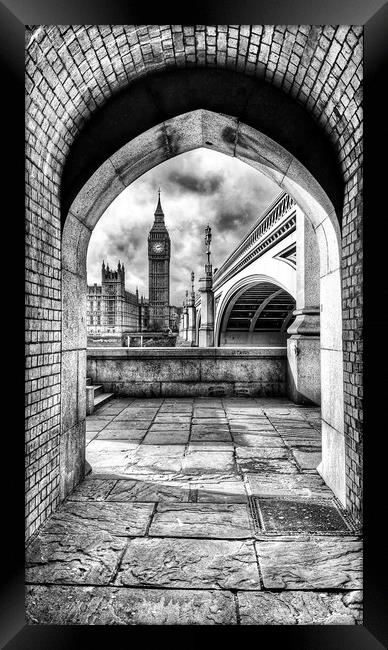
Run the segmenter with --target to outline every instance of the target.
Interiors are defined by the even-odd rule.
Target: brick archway
[[[62,440],[69,440],[62,452],[62,488],[64,497],[82,475],[83,453],[84,388],[86,376],[86,330],[78,325],[85,320],[86,280],[86,258],[88,243],[93,229],[105,209],[124,188],[146,171],[171,157],[199,147],[209,147],[227,155],[232,155],[262,172],[276,182],[294,198],[315,229],[320,255],[322,431],[322,462],[319,469],[326,482],[342,503],[346,503],[346,487],[344,429],[341,291],[340,258],[340,234],[336,212],[330,200],[319,184],[297,159],[276,142],[233,117],[204,110],[198,110],[175,117],[143,133],[125,145],[101,165],[76,196],[71,206],[63,229],[62,248],[63,284],[63,339],[65,346],[62,369],[62,385],[66,387],[62,403]],[[175,142],[174,148],[165,145],[165,136],[170,141]],[[69,414],[74,414],[70,427],[68,423]],[[74,304],[78,305],[78,312],[74,312]],[[74,342],[74,331],[79,340]],[[65,348],[69,340],[71,349]]]
[[[187,74],[219,70],[249,78],[249,83],[273,88],[277,97],[285,96],[318,126],[336,167],[335,182],[330,185],[321,177],[322,198],[329,196],[341,222],[342,234],[333,226],[334,240],[341,241],[342,297],[344,359],[346,371],[344,382],[347,506],[358,520],[361,515],[361,431],[362,411],[360,378],[361,348],[360,286],[361,278],[360,251],[362,122],[361,107],[362,58],[362,28],[338,26],[166,26],[35,26],[27,32],[26,86],[27,90],[27,243],[26,426],[27,536],[31,535],[61,501],[59,482],[64,469],[59,460],[66,451],[77,451],[77,437],[67,437],[60,432],[61,403],[68,430],[78,431],[78,421],[66,408],[72,398],[68,386],[61,384],[61,372],[68,368],[65,351],[79,350],[79,333],[61,330],[62,301],[69,304],[70,321],[77,312],[83,289],[81,276],[74,295],[61,295],[61,271],[64,279],[71,272],[61,266],[61,223],[73,198],[101,163],[96,159],[93,168],[76,169],[72,180],[64,171],[78,142],[84,154],[89,147],[82,147],[82,135],[102,107],[107,106],[125,88],[156,73],[165,77],[169,71],[187,69]],[[76,256],[82,263],[81,229],[74,221],[73,248],[66,253],[70,266]],[[302,204],[307,203],[309,188],[298,184],[295,176],[286,190]],[[205,107],[202,103],[192,107],[175,107],[175,115],[156,116],[153,126],[187,111]],[[277,125],[283,124],[283,133],[295,134],[286,113],[278,115]],[[83,375],[82,354],[71,370],[75,384]],[[319,84],[312,84],[309,71],[320,70]],[[218,109],[207,107],[214,112],[225,112],[225,98],[221,97]],[[74,194],[72,199],[65,191],[66,175]],[[243,97],[230,97],[238,105],[248,106]],[[309,206],[312,213],[321,206],[317,199]],[[313,178],[319,176],[310,165],[305,165]],[[76,477],[69,467],[68,478],[71,483]],[[256,116],[258,103],[252,105],[251,115]],[[80,399],[77,418],[82,415],[83,405]],[[122,118],[131,124],[131,113]],[[112,140],[115,151],[122,145]],[[102,160],[109,158],[101,147]],[[349,380],[352,372],[356,383]],[[292,159],[299,159],[295,150]],[[177,99],[178,89],[171,99]]]

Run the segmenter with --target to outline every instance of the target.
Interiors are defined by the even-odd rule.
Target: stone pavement
[[[57,624],[362,624],[362,543],[359,535],[315,469],[320,461],[320,411],[316,408],[297,406],[285,399],[251,398],[136,399],[122,398],[113,400],[87,419],[87,459],[94,470],[60,507],[28,545],[26,561],[27,619],[30,623]]]

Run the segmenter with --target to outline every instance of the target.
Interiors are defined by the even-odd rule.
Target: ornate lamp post
[[[214,298],[212,289],[213,277],[211,259],[211,252],[210,248],[212,237],[211,228],[208,224],[205,229],[205,239],[207,262],[205,265],[205,276],[200,279],[201,305],[201,326],[199,332],[199,347],[210,347],[214,345]]]
[[[195,302],[195,298],[194,281],[195,277],[194,272],[195,271],[191,271],[191,295],[193,303]]]
[[[206,275],[212,275],[211,255],[211,251],[210,248],[212,237],[211,228],[208,224],[205,229],[205,243],[207,251],[206,250],[207,258],[207,264],[205,265],[205,269]]]

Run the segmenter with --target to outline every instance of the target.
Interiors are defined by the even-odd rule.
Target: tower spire
[[[159,186],[158,193],[158,201],[156,209],[154,214],[155,216],[155,222],[164,222],[164,213],[161,204],[160,192],[160,188]]]

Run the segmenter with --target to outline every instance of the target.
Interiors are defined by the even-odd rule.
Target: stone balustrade
[[[102,385],[104,391],[113,392],[117,395],[149,397],[156,396],[236,396],[240,395],[263,396],[280,396],[286,394],[287,352],[286,347],[250,348],[212,348],[103,348],[87,349],[87,376],[91,378],[94,384]]]
[[[295,229],[296,219],[294,213],[295,202],[292,197],[286,193],[282,193],[269,207],[254,225],[241,242],[213,276],[213,288],[217,289],[231,277],[253,261],[257,257],[261,255],[270,247]]]

